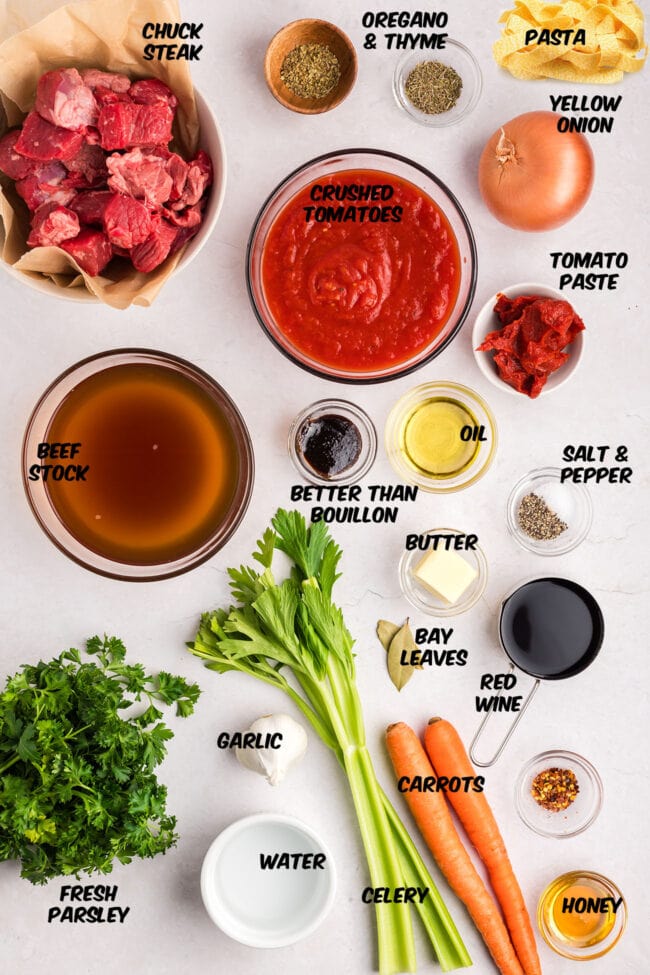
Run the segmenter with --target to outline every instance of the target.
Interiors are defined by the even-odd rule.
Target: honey
[[[51,480],[45,485],[50,502],[63,525],[84,547],[114,562],[135,565],[160,565],[186,556],[207,542],[229,513],[239,478],[239,454],[230,421],[207,385],[170,366],[148,362],[116,364],[82,379],[68,392],[51,419],[45,439],[50,443],[81,444],[75,460],[88,471],[81,481]]]
[[[607,879],[597,874],[585,871],[564,874],[551,883],[541,897],[538,909],[538,922],[540,930],[548,944],[561,955],[580,960],[599,957],[611,949],[620,937],[625,927],[626,911],[624,900],[618,889]]]

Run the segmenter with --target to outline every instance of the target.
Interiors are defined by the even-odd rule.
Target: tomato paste
[[[459,293],[461,263],[457,241],[449,222],[434,201],[415,185],[382,171],[343,171],[308,184],[287,203],[270,228],[262,258],[262,280],[266,301],[281,333],[300,353],[321,364],[361,372],[388,369],[406,361],[429,346],[447,323]]]
[[[476,351],[495,351],[494,361],[501,379],[518,391],[534,399],[540,394],[549,376],[563,365],[569,357],[566,347],[572,343],[585,326],[570,304],[564,300],[532,295],[509,298],[503,294],[499,294],[494,309],[495,314],[504,327],[490,332]]]

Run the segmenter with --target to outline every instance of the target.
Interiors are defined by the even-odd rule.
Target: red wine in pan
[[[528,674],[545,679],[562,679],[579,673],[591,663],[599,652],[604,636],[604,621],[599,605],[591,594],[578,584],[565,579],[549,577],[533,580],[523,585],[506,598],[502,606],[499,626],[502,645],[513,663]]]

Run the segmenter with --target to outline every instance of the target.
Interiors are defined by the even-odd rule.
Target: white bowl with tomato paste
[[[472,331],[472,345],[476,362],[483,375],[496,387],[502,391],[516,396],[522,399],[530,399],[526,394],[518,391],[500,377],[492,352],[488,351],[478,351],[479,346],[483,343],[489,333],[503,327],[494,309],[500,293],[511,299],[523,296],[532,296],[567,301],[566,294],[542,284],[527,282],[507,287],[492,295],[477,314]],[[563,386],[573,375],[577,369],[584,351],[584,330],[562,351],[568,352],[568,358],[562,366],[549,375],[539,396],[543,396]]]
[[[351,383],[374,383],[405,375],[440,354],[457,334],[471,306],[476,280],[476,248],[469,221],[451,191],[432,173],[405,157],[379,150],[349,149],[312,159],[285,178],[264,203],[251,232],[247,257],[247,285],[253,309],[268,338],[295,364],[324,378]]]
[[[224,200],[226,183],[226,158],[223,137],[217,120],[200,92],[194,89],[199,125],[198,149],[202,149],[211,157],[214,179],[201,225],[198,232],[186,245],[175,269],[174,274],[188,265],[203,247],[211,234],[218,218]],[[0,262],[7,272],[24,284],[35,290],[45,294],[71,301],[96,303],[99,299],[83,287],[67,288],[56,284],[44,275],[17,270],[10,264]]]

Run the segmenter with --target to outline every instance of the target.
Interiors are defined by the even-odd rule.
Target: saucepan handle
[[[496,763],[518,725],[536,692],[540,684],[540,679],[535,679],[535,683],[528,694],[520,710],[517,714],[505,736],[501,742],[495,754],[487,761],[482,761],[477,758],[475,754],[475,748],[487,724],[494,712],[488,711],[481,723],[471,743],[469,754],[472,762],[475,766],[482,767],[489,767]],[[499,689],[497,698],[500,697],[503,689]],[[510,674],[514,670],[514,666],[510,666]]]

